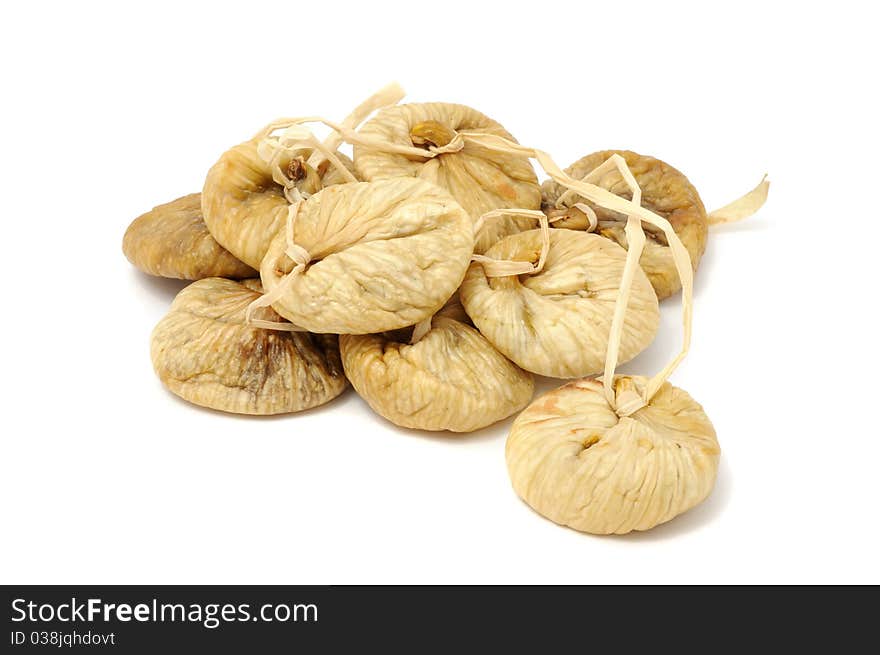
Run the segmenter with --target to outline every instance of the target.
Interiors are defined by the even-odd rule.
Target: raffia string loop
[[[280,161],[285,154],[291,158],[301,156],[304,151],[310,150],[314,153],[319,153],[331,163],[337,169],[347,182],[358,182],[357,178],[341,161],[334,150],[330,149],[316,137],[302,122],[312,122],[309,118],[293,119],[301,122],[293,122],[286,126],[280,134],[275,137],[274,132],[281,128],[276,128],[264,136],[258,145],[258,153],[268,164],[272,173],[274,181],[283,187],[288,201],[292,202],[291,198],[287,196],[287,191],[294,186],[295,181],[290,180],[280,166]]]
[[[580,181],[592,184],[596,184],[600,178],[612,169],[616,169],[621,175],[633,195],[632,202],[636,204],[641,204],[641,190],[628,167],[624,158],[618,154],[613,154],[600,165],[588,173]],[[567,189],[556,201],[555,206],[559,209],[565,208],[565,203],[578,194],[573,189]],[[578,202],[575,206],[582,211],[589,206]]]
[[[479,232],[486,220],[496,219],[508,216],[517,216],[537,219],[541,231],[542,245],[538,261],[534,263],[525,261],[500,260],[483,255],[475,254],[471,257],[472,261],[480,263],[488,277],[502,277],[537,273],[543,270],[549,252],[550,242],[549,222],[545,214],[538,210],[518,209],[517,208],[493,210],[485,213],[478,218],[474,226],[475,235]]]
[[[286,155],[292,158],[300,156],[307,151],[312,151],[305,164],[315,170],[325,161],[329,161],[340,173],[347,182],[358,182],[353,173],[341,162],[336,153],[343,140],[342,131],[353,131],[377,109],[397,103],[406,94],[397,83],[392,83],[369,97],[360,104],[337,126],[331,125],[334,132],[321,143],[303,123],[321,121],[321,119],[311,117],[280,119],[273,121],[258,132],[255,138],[259,138],[258,153],[269,165],[274,181],[285,188],[285,196],[291,204],[295,201],[287,195],[288,190],[295,184],[280,167],[281,158]]]
[[[405,91],[398,83],[393,82],[372,95],[359,105],[342,121],[341,125],[347,129],[355,129],[369,117],[376,110],[396,104],[405,96]],[[330,150],[335,152],[343,142],[342,136],[335,130],[328,138],[324,140],[323,145]],[[316,151],[312,154],[307,163],[316,168],[322,163],[321,154]]]
[[[245,314],[246,324],[255,327],[274,330],[299,332],[306,331],[289,322],[269,321],[253,318],[254,313],[257,309],[269,306],[287,292],[290,286],[298,275],[304,272],[312,258],[307,250],[295,243],[295,223],[304,202],[304,198],[300,198],[287,208],[288,214],[285,225],[286,247],[284,252],[275,257],[273,261],[265,262],[272,270],[276,269],[282,256],[286,254],[294,263],[294,267],[273,287],[264,289],[264,294],[257,298],[249,304]],[[268,279],[273,279],[267,276],[265,284],[269,286]]]
[[[454,136],[450,142],[444,145],[431,145],[428,149],[432,154],[434,156],[445,154],[460,152],[465,146],[465,140],[461,133],[455,132]]]
[[[598,227],[598,217],[594,209],[587,204],[578,202],[573,204],[572,207],[579,210],[586,215],[589,222],[586,232],[594,232]],[[562,215],[554,220],[561,220]]]

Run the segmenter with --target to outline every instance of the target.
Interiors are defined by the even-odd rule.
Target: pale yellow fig
[[[259,280],[234,281],[220,278],[208,278],[189,285],[176,296],[169,312],[154,329],[151,339],[151,358],[158,376],[168,389],[185,400],[202,406],[233,413],[263,415],[295,412],[323,404],[339,395],[347,386],[340,361],[336,336],[269,330],[248,326],[245,321],[246,308],[263,292]],[[257,309],[260,320],[281,320],[270,308]]]
[[[536,209],[540,207],[541,191],[534,171],[526,155],[502,152],[469,142],[466,134],[493,135],[514,141],[513,137],[497,122],[470,107],[458,104],[433,102],[400,105],[383,109],[363,125],[358,134],[370,143],[360,146],[355,138],[354,159],[356,170],[366,181],[399,177],[416,177],[436,184],[449,191],[475,221],[487,211],[502,208],[517,208]],[[475,251],[481,253],[503,236],[534,227],[534,221],[513,216],[485,224],[477,235]],[[376,145],[383,144],[429,150],[441,149],[429,157],[394,152],[392,148]]]
[[[461,286],[461,299],[466,311],[482,334],[503,354],[524,369],[549,377],[568,378],[592,375],[603,370],[611,325],[626,260],[626,251],[614,242],[594,234],[570,230],[551,230],[545,264],[538,273],[490,277],[481,262],[472,262]],[[652,342],[659,325],[659,310],[657,298],[644,272],[636,270],[621,340],[620,362],[634,357]],[[531,230],[506,237],[487,251],[486,256],[497,260],[537,262],[542,250],[542,230]]]
[[[206,225],[216,240],[238,258],[258,270],[272,238],[284,224],[289,203],[284,194],[284,188],[274,180],[271,168],[257,151],[263,135],[227,150],[208,172],[202,192],[202,210]],[[307,161],[312,152],[304,150],[301,156],[284,156],[278,165],[294,184],[296,190],[305,195],[314,194],[324,187],[347,182],[346,177],[327,160],[314,169]],[[335,154],[348,168],[354,169],[351,160],[340,153]]]
[[[564,171],[572,177],[580,180],[615,154],[622,157],[642,192],[641,206],[668,220],[688,252],[695,272],[706,247],[709,224],[706,210],[696,189],[681,172],[661,160],[629,151],[607,150],[594,153],[580,159]],[[589,216],[575,204],[583,203],[593,210],[598,223],[592,230],[626,248],[627,240],[624,231],[626,216],[591,203],[551,179],[543,183],[543,209],[552,220],[554,227],[581,230],[591,229]],[[648,240],[640,260],[640,264],[661,300],[677,292],[682,287],[665,234],[655,229],[647,229]],[[591,182],[627,199],[632,199],[632,192],[618,169],[612,166]]]
[[[200,194],[194,193],[155,207],[150,211],[136,218],[126,230],[123,240],[123,252],[130,262],[141,271],[155,276],[191,280],[197,280],[208,277],[246,278],[256,276],[256,272],[222,247],[210,234],[202,218]]]
[[[505,447],[507,466],[514,490],[533,510],[559,524],[593,534],[623,534],[635,530],[646,530],[665,522],[697,505],[710,494],[716,479],[720,450],[713,427],[702,408],[685,392],[665,382],[646,406],[621,418],[607,402],[601,381],[582,379],[567,384],[536,399],[514,422]],[[614,386],[618,396],[646,383],[646,378],[616,376]]]
[[[379,414],[399,426],[434,431],[470,432],[492,424],[522,409],[532,397],[534,386],[533,377],[513,364],[502,355],[474,328],[447,316],[442,311],[431,320],[430,329],[415,343],[410,343],[410,330],[372,335],[344,335],[340,337],[340,349],[345,372],[357,392]],[[457,309],[452,305],[448,311],[454,313]]]
[[[473,250],[473,228],[470,218],[449,193],[431,183],[409,178],[330,186],[292,207],[288,225],[278,231],[261,266],[261,277],[274,310],[294,324],[311,332],[345,334],[370,334],[414,325],[437,312],[459,287]]]

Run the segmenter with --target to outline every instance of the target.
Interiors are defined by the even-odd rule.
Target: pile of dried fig
[[[159,206],[134,220],[125,233],[122,250],[135,267],[152,275],[190,280],[151,334],[151,356],[158,378],[173,393],[194,404],[227,412],[257,415],[294,413],[330,402],[350,384],[375,412],[400,427],[467,434],[516,414],[505,448],[513,490],[532,508],[553,521],[592,534],[647,530],[695,506],[712,492],[720,451],[713,427],[698,403],[666,381],[689,348],[694,273],[705,249],[710,225],[750,216],[766,199],[768,182],[715,213],[707,213],[696,189],[681,172],[660,160],[623,150],[599,150],[562,170],[545,151],[519,145],[500,123],[468,106],[448,103],[397,104],[404,93],[394,84],[367,99],[339,123],[316,117],[279,119],[223,153],[207,174],[202,191]],[[682,291],[684,346],[674,360],[653,377],[616,375],[617,364],[634,358],[652,342],[660,326],[658,301]],[[534,400],[535,375],[575,380]],[[330,129],[325,140],[314,135],[315,123]],[[534,162],[549,177],[540,185]],[[352,145],[351,158],[338,148]]]

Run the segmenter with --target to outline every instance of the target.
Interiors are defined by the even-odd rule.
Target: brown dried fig
[[[399,426],[436,431],[470,432],[492,424],[522,409],[532,397],[534,386],[533,377],[506,359],[474,328],[440,313],[432,319],[430,330],[414,344],[409,343],[409,330],[401,330],[403,334],[347,335],[340,336],[340,350],[346,374],[357,392],[379,414]]]
[[[242,278],[255,276],[256,272],[222,247],[210,234],[203,219],[201,209],[201,194],[195,193],[158,206],[135,219],[126,230],[123,240],[123,253],[135,267],[148,274],[170,278],[197,280],[208,277]]]
[[[258,153],[259,137],[228,149],[208,172],[202,192],[202,209],[206,225],[215,239],[237,257],[257,270],[272,239],[284,224],[288,202],[284,196],[282,186],[275,182],[269,166]],[[296,182],[296,188],[305,195],[312,195],[325,187],[346,182],[342,174],[326,160],[316,170],[305,162],[311,152],[305,151],[302,156],[284,159],[281,164],[289,178]],[[340,153],[336,154],[346,167],[353,170],[351,160]]]
[[[538,273],[490,277],[481,263],[472,262],[461,286],[461,299],[466,311],[482,334],[502,353],[525,370],[551,377],[569,378],[596,374],[603,370],[610,329],[626,259],[626,251],[615,243],[598,235],[568,230],[550,230],[549,248],[543,269]],[[652,342],[659,325],[659,309],[656,296],[644,272],[636,268],[621,345],[620,362],[634,357]],[[498,260],[536,262],[542,249],[542,230],[531,230],[506,237],[487,251],[487,256]]]
[[[323,404],[341,394],[347,385],[340,362],[337,336],[266,330],[245,325],[245,312],[249,304],[261,295],[262,288],[258,280],[235,281],[219,278],[208,278],[189,285],[176,296],[169,312],[154,329],[151,339],[151,354],[154,367],[160,379],[173,393],[195,404],[228,412],[259,415],[295,412]],[[262,320],[282,320],[270,308],[259,308],[257,316]]]
[[[580,159],[565,170],[572,178],[581,179],[615,154],[622,156],[642,192],[642,206],[667,219],[688,251],[695,272],[705,250],[708,232],[707,213],[697,191],[682,173],[659,159],[624,150],[607,150],[594,153]],[[594,210],[599,222],[595,232],[627,248],[627,241],[624,232],[625,216],[597,206],[572,193],[566,194],[566,189],[550,179],[543,184],[543,209],[551,219],[554,227],[584,230],[590,225],[587,216],[573,205],[582,202]],[[639,262],[661,300],[680,290],[680,281],[666,240],[662,233],[646,225],[647,243]],[[633,195],[617,169],[612,169],[593,182],[624,198],[631,199]],[[565,202],[557,202],[565,194]]]

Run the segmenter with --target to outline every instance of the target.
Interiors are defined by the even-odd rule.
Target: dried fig
[[[222,247],[210,234],[202,217],[200,194],[195,193],[158,206],[135,219],[126,230],[123,240],[123,253],[135,267],[148,274],[164,277],[191,280],[197,280],[208,277],[242,278],[255,276],[256,272]]]
[[[626,251],[615,243],[594,234],[569,230],[551,230],[546,260],[540,273],[490,277],[480,262],[471,263],[461,287],[461,299],[466,311],[482,334],[502,353],[522,368],[545,376],[567,378],[591,375],[602,371],[614,309],[626,260]],[[626,361],[634,357],[651,343],[659,326],[659,309],[656,296],[643,271],[638,269],[634,277],[629,309],[622,333],[620,361]],[[542,247],[541,230],[531,230],[506,237],[487,251],[486,256],[500,260],[533,262],[538,260]]]
[[[368,334],[410,326],[436,313],[459,286],[473,250],[473,227],[468,215],[446,190],[418,179],[398,178],[328,187],[304,201],[292,215],[289,229],[279,229],[261,266],[261,278],[276,311],[296,325],[315,333]]]
[[[416,429],[470,432],[489,425],[522,409],[532,397],[534,385],[532,376],[507,360],[475,329],[454,319],[443,316],[442,312],[433,318],[430,329],[414,344],[409,343],[409,331],[404,329],[403,334],[347,335],[340,336],[340,350],[345,371],[354,388],[376,412],[397,425]]]
[[[501,152],[468,142],[466,138],[461,148],[443,152],[431,158],[400,154],[379,148],[356,144],[354,148],[355,166],[360,175],[368,181],[398,177],[416,177],[434,183],[450,192],[474,220],[492,209],[516,207],[530,209],[540,208],[541,196],[536,176],[527,156]],[[363,137],[388,144],[428,149],[449,147],[459,133],[470,133],[495,135],[513,141],[513,137],[497,122],[470,107],[448,103],[417,103],[384,108],[357,132]],[[485,224],[477,235],[475,251],[481,253],[503,236],[533,227],[535,222],[515,217]]]
[[[258,280],[235,281],[219,278],[208,278],[189,285],[176,296],[169,312],[154,329],[151,339],[151,354],[154,367],[160,379],[173,393],[195,404],[228,412],[263,415],[300,411],[323,404],[341,394],[347,384],[341,367],[336,336],[266,330],[245,325],[246,308],[261,295],[262,288]],[[271,309],[261,307],[258,311],[262,320],[280,320]]]
[[[557,523],[594,534],[623,534],[635,530],[646,530],[667,521],[697,505],[709,495],[715,483],[720,451],[713,426],[699,405],[684,391],[665,382],[647,405],[622,419],[607,402],[601,381],[585,379],[573,381],[536,399],[514,422],[506,444],[506,461],[514,491],[534,510]],[[618,394],[646,384],[646,378],[616,376],[615,389]]]
[[[202,207],[205,223],[215,239],[237,257],[258,270],[271,240],[284,223],[288,202],[284,195],[282,186],[274,181],[270,166],[257,152],[262,136],[236,146],[225,152],[209,171],[202,192]],[[326,160],[317,170],[306,162],[311,152],[305,151],[302,156],[285,158],[280,164],[300,192],[306,195],[312,194],[327,186],[347,182],[346,178]],[[337,156],[348,168],[354,169],[350,159],[337,152]]]

